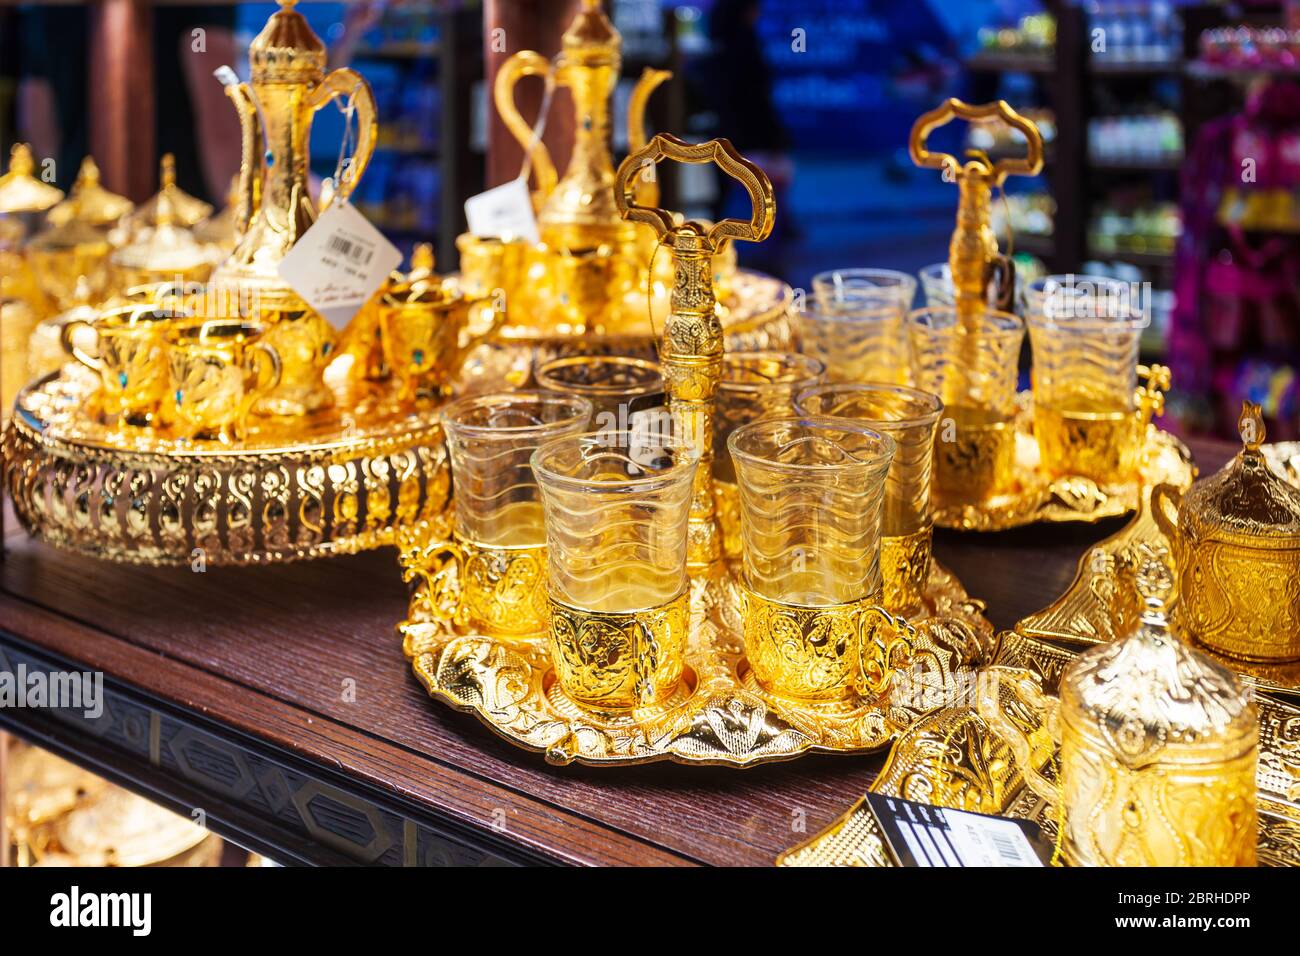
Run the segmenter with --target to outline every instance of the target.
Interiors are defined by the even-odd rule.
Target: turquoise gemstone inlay
[[[124,372],[119,372],[118,379],[120,387],[125,388],[127,384],[128,380],[128,375]]]
[[[177,405],[181,405],[183,400],[183,393],[181,389],[177,389],[174,394],[175,401]]]
[[[422,349],[416,349],[413,353],[413,362],[418,366],[423,364],[424,358],[424,353]]]

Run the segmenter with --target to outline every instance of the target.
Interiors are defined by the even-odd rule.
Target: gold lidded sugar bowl
[[[1244,448],[1223,469],[1181,494],[1170,485],[1158,485],[1151,494],[1154,517],[1171,544],[1179,577],[1179,601],[1175,614],[1175,628],[1207,648],[1240,659],[1269,662],[1300,661],[1300,493],[1272,469],[1260,448],[1266,434],[1259,404],[1244,402],[1239,424]]]
[[[1135,632],[1119,640],[1096,645],[1079,656],[1061,675],[1059,703],[1043,694],[1028,671],[994,667],[981,673],[977,689],[979,713],[1013,748],[1027,785],[1035,794],[1061,807],[1060,845],[1067,863],[1091,866],[1250,866],[1256,864],[1257,822],[1256,793],[1259,715],[1251,694],[1228,668],[1177,639],[1169,630],[1166,611],[1173,595],[1174,581],[1160,549],[1147,549],[1136,573],[1136,588],[1145,608]],[[1027,737],[1016,714],[1023,708],[1045,717],[1038,732],[1060,748],[1055,782],[1039,772],[1029,754],[1050,741]]]

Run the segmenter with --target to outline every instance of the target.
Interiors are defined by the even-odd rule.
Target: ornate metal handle
[[[871,698],[881,696],[889,690],[896,670],[907,665],[913,652],[916,630],[905,618],[891,614],[878,604],[863,608],[859,629],[859,680],[855,689],[860,696]]]
[[[374,151],[377,133],[377,111],[372,91],[368,83],[359,73],[349,68],[339,68],[326,75],[320,84],[310,94],[308,105],[314,110],[318,110],[337,97],[344,97],[354,102],[358,117],[358,137],[355,149],[344,165],[339,182],[335,183],[330,202],[347,199],[366,169]]]
[[[675,231],[676,224],[672,213],[661,208],[640,205],[636,202],[634,176],[648,165],[655,164],[663,158],[689,164],[715,164],[745,188],[751,200],[752,214],[749,221],[732,218],[723,219],[702,233],[709,245],[716,248],[719,239],[727,237],[744,241],[758,242],[770,235],[775,220],[775,199],[770,180],[760,167],[745,158],[724,138],[691,145],[671,134],[661,133],[654,136],[644,147],[631,153],[620,166],[615,181],[615,198],[619,211],[626,220],[649,224],[661,238]]]
[[[1002,100],[980,105],[968,104],[955,98],[950,98],[938,107],[917,118],[910,135],[909,150],[913,162],[924,168],[949,169],[955,176],[963,169],[961,160],[950,154],[929,151],[925,145],[932,131],[956,119],[974,122],[998,118],[1024,135],[1027,143],[1026,155],[1022,158],[1005,158],[991,164],[985,157],[980,162],[993,185],[1000,185],[1008,175],[1036,175],[1041,171],[1043,162],[1043,146],[1041,134],[1034,123],[1014,110],[1008,103]]]
[[[518,81],[524,76],[539,76],[549,81],[551,70],[551,63],[540,54],[530,50],[514,53],[500,68],[494,80],[493,95],[496,108],[507,128],[525,152],[532,148],[531,165],[539,197],[545,199],[554,189],[558,180],[556,169],[545,145],[539,137],[534,144],[533,128],[521,115],[515,103],[514,90]]]

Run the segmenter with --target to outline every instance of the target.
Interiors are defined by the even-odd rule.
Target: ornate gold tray
[[[1039,448],[1034,436],[1031,392],[1021,392],[1016,432],[1016,473],[1019,486],[1015,492],[997,496],[978,505],[935,506],[935,524],[941,527],[972,531],[999,531],[1040,522],[1097,522],[1136,510],[1143,489],[1162,482],[1188,488],[1196,474],[1190,452],[1180,440],[1153,425],[1149,425],[1146,438],[1146,460],[1138,481],[1114,485],[1100,485],[1086,476],[1050,479],[1039,471]]]
[[[912,621],[918,633],[910,666],[895,677],[891,690],[881,699],[818,704],[785,700],[761,691],[743,662],[741,637],[726,621],[736,611],[736,600],[723,589],[722,606],[709,614],[710,581],[692,581],[692,625],[682,689],[664,706],[619,713],[593,711],[566,697],[552,672],[544,635],[509,639],[459,632],[448,623],[444,601],[432,591],[449,584],[440,575],[454,567],[424,533],[399,547],[406,578],[415,584],[408,619],[397,626],[416,677],[434,698],[473,715],[512,744],[543,754],[551,764],[625,765],[658,761],[743,767],[796,757],[809,751],[855,753],[883,748],[921,716],[956,700],[994,639],[991,625],[983,616],[983,603],[969,598],[953,574],[934,564],[928,588],[926,617]]]
[[[656,359],[658,336],[664,322],[658,320],[652,329],[648,313],[643,333],[632,335],[557,335],[545,333],[511,316],[490,342],[471,352],[459,377],[464,388],[475,392],[527,383],[533,365],[568,354],[617,354]],[[793,291],[785,282],[762,273],[741,269],[730,280],[730,295],[719,311],[727,351],[790,350],[794,342]]]
[[[335,407],[292,422],[252,421],[245,440],[229,445],[203,441],[182,443],[145,432],[125,433],[106,423],[97,410],[95,374],[71,364],[23,389],[4,437],[5,481],[19,519],[29,533],[54,545],[89,556],[149,565],[256,564],[354,552],[393,543],[394,527],[441,514],[449,498],[450,481],[441,429],[434,415],[343,395]]]
[[[976,713],[972,702],[924,716],[901,735],[870,791],[934,805],[1031,820],[1039,824],[1050,841],[1056,837],[1057,808],[1025,787],[1013,748]],[[1300,707],[1261,696],[1259,765],[1257,774],[1259,825],[1258,862],[1268,866],[1300,866]],[[776,858],[779,866],[893,866],[873,817],[860,800],[825,830]],[[1045,689],[1053,691],[1062,668],[1075,656],[1073,651],[1010,631],[1004,635],[996,659],[999,666],[1014,668],[1028,676],[1037,675]],[[1052,756],[1046,753],[1038,768],[1051,780]]]
[[[1021,620],[1015,627],[1017,634],[1061,643],[1066,646],[1110,641],[1131,630],[1140,612],[1132,587],[1132,575],[1140,548],[1149,547],[1166,552],[1165,561],[1176,562],[1170,544],[1152,516],[1148,489],[1135,516],[1118,532],[1100,542],[1081,557],[1075,577],[1068,589],[1045,609]],[[1258,690],[1285,696],[1300,704],[1300,663],[1255,663],[1221,656],[1207,647],[1200,650],[1224,662]],[[1262,446],[1262,450],[1290,482],[1300,488],[1300,443],[1282,443]],[[1176,631],[1178,614],[1174,603],[1173,622]]]

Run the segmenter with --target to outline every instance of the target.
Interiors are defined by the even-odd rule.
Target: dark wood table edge
[[[131,683],[103,661],[75,651],[77,631],[90,632],[98,646],[115,641],[117,655],[161,657],[126,641],[71,620],[9,592],[0,592],[0,669],[15,672],[21,662],[31,671],[102,671],[107,726],[83,714],[47,708],[0,708],[0,726],[187,817],[200,806],[211,829],[244,847],[283,862],[320,865],[375,863],[409,866],[431,863],[544,865],[581,864],[691,865],[694,861],[565,810],[376,739],[324,717],[297,712],[320,731],[363,739],[359,743],[407,766],[381,785],[300,755],[260,735],[247,733],[211,706],[217,701],[179,703]],[[370,820],[375,836],[400,820],[400,845],[360,844],[344,833],[330,831],[309,810],[314,800],[326,801],[335,817],[342,809]],[[229,711],[237,710],[237,698],[260,697],[262,706],[288,712],[292,706],[183,663],[163,660],[172,666],[198,672],[207,683],[220,685]],[[451,778],[466,806],[420,798],[421,777]],[[183,755],[188,745],[206,760],[245,770],[237,786],[206,775],[199,761],[187,761]],[[48,618],[39,643],[13,629],[15,615],[30,625],[32,615]],[[266,805],[267,792],[283,791],[275,807]],[[480,808],[493,803],[492,812],[476,817],[471,802]]]

